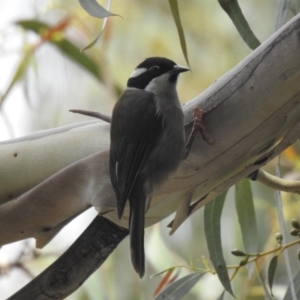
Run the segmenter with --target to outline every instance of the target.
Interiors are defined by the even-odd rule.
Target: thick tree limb
[[[154,196],[149,210],[146,215],[146,225],[150,226],[177,210],[171,233],[175,231],[182,222],[206,203],[231,186],[240,179],[247,176],[268,162],[300,137],[300,15],[294,18],[254,51],[237,66],[217,81],[202,94],[184,106],[187,137],[191,129],[193,116],[193,109],[197,107],[207,112],[204,116],[204,126],[216,144],[210,146],[200,138],[195,140],[189,156]],[[92,205],[105,217],[122,227],[128,226],[128,208],[124,213],[124,218],[119,220],[116,213],[114,193],[110,183],[108,167],[109,125],[99,122],[88,122],[82,125],[78,124],[44,134],[37,134],[28,139],[14,140],[0,147],[1,166],[0,171],[1,184],[0,189],[0,198],[3,203],[0,208],[0,244],[31,236],[40,240],[43,246],[66,223],[75,215]],[[77,275],[84,278],[84,270]],[[34,209],[34,218],[30,219]]]
[[[109,135],[110,126],[106,123],[97,121],[87,121],[48,130],[40,131],[21,138],[11,140],[0,143],[0,204],[7,202],[21,195],[37,185],[45,179],[58,172],[67,166],[79,160],[97,152],[108,149],[110,144]]]
[[[58,259],[44,271],[23,288],[9,298],[9,300],[32,300],[63,299],[75,291],[93,272],[97,270],[116,247],[128,234],[128,230],[119,227],[103,217],[97,216],[89,226],[67,251]]]
[[[177,210],[171,233],[190,215],[241,178],[246,177],[300,137],[296,129],[299,122],[300,110],[300,68],[297,64],[300,60],[300,16],[297,16],[254,51],[237,66],[217,81],[202,94],[184,106],[187,137],[191,129],[193,118],[193,109],[197,107],[207,112],[203,119],[205,127],[215,144],[209,145],[199,137],[194,143],[189,156],[154,196],[146,216],[146,225],[150,226]],[[110,184],[108,166],[109,125],[102,122],[87,122],[83,124],[78,124],[40,134],[6,143],[0,147],[0,158],[2,162],[0,170],[0,177],[4,182],[0,187],[0,199],[7,203],[0,206],[0,240],[4,236],[9,237],[9,242],[30,236],[37,238],[41,241],[40,246],[44,245],[54,234],[42,228],[58,231],[62,224],[91,205],[95,206],[98,212],[120,226],[124,227],[128,226],[128,210],[125,210],[124,217],[120,221],[116,214],[114,194]],[[36,217],[28,222],[33,208]],[[6,225],[15,216],[20,216],[16,221]],[[25,223],[30,224],[29,228],[23,228]],[[7,243],[6,237],[0,243]],[[101,150],[100,154],[91,154]],[[1,228],[10,228],[4,232]],[[26,235],[19,233],[26,230]]]

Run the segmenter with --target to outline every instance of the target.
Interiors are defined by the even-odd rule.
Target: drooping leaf
[[[276,15],[275,26],[275,31],[276,31],[284,25],[286,21],[287,13],[289,9],[290,5],[290,0],[279,0],[278,3],[277,11]]]
[[[30,107],[31,103],[30,102],[30,96],[29,87],[30,85],[29,80],[29,76],[28,72],[25,72],[24,75],[22,85],[25,99],[29,107]],[[31,51],[32,55],[31,54],[30,65],[30,70],[32,70],[32,74],[35,75],[36,79],[39,78],[38,73],[39,75],[38,65],[37,58],[36,60],[35,53]]]
[[[90,43],[82,49],[80,50],[83,51],[84,51],[91,48],[95,45],[102,35],[102,33],[103,33],[107,23],[108,17],[106,17],[103,22],[101,31],[91,43]],[[108,11],[110,9],[111,1],[108,1],[107,6]]]
[[[277,212],[280,230],[280,231],[282,235],[282,242],[285,244],[288,240],[288,236],[286,231],[284,214],[283,213],[283,207],[281,195],[281,192],[277,190],[276,189],[274,194],[276,201]],[[287,251],[284,251],[283,253],[285,264],[285,265],[287,272],[287,277],[290,283],[291,295],[292,295],[291,300],[295,300],[299,298],[296,297],[296,288],[293,283],[293,277],[291,263]],[[279,178],[281,177],[281,173],[280,160],[281,156],[279,154],[278,158],[275,171],[275,175]]]
[[[221,239],[221,216],[224,203],[225,202],[226,192],[224,192],[212,201],[205,205],[204,210],[204,226],[206,239],[211,261],[220,280],[222,284],[226,291],[233,295],[229,277],[227,270],[226,265],[223,254]]]
[[[298,9],[297,4],[295,0],[291,0],[289,6],[290,11],[295,15],[297,15],[298,11]]]
[[[254,34],[249,25],[242,12],[237,0],[218,0],[220,5],[230,18],[241,36],[248,46],[253,50],[259,46],[260,44],[259,40],[257,38]]]
[[[262,287],[264,291],[265,297],[266,300],[273,300],[273,298],[270,294],[265,283],[265,282],[261,276],[260,269],[259,271],[258,265],[256,262],[257,276]]]
[[[1,106],[3,102],[9,93],[16,83],[20,81],[23,78],[26,71],[30,62],[32,56],[32,52],[29,51],[25,53],[18,66],[13,76],[13,77],[8,86],[4,92],[1,96],[0,100],[0,104]]]
[[[96,63],[91,60],[88,56],[83,53],[79,51],[79,49],[66,39],[63,39],[59,41],[53,41],[53,44],[59,48],[68,57],[87,70],[97,78],[101,78],[101,76],[99,68],[98,68]]]
[[[295,291],[296,295],[296,299],[300,299],[300,268],[297,273],[295,275],[293,279],[293,286],[297,287],[296,288]],[[285,295],[283,299],[284,300],[289,300],[293,299],[292,295],[291,284],[291,282],[288,287]]]
[[[225,291],[224,290],[221,294],[216,300],[223,300],[225,295]]]
[[[176,0],[169,0],[169,3],[173,17],[173,18],[175,22],[179,37],[182,51],[188,66],[190,66],[188,57],[188,53],[186,43],[185,36],[181,21],[180,16],[178,5],[178,1]]]
[[[112,16],[117,16],[116,14],[112,13],[107,10],[102,6],[95,0],[79,0],[79,2],[83,9],[89,14],[94,17],[99,18],[106,18]]]
[[[33,20],[27,20],[23,21],[19,21],[16,23],[26,30],[30,30],[36,33],[41,36],[41,38],[45,40],[45,36],[47,36],[46,42],[47,41],[54,45],[69,58],[89,72],[93,75],[98,79],[101,79],[101,74],[97,64],[84,53],[81,53],[77,47],[72,43],[65,38],[60,34],[58,29],[55,33],[50,26],[45,23],[39,21]],[[47,34],[50,32],[51,34]]]
[[[160,282],[154,292],[153,296],[155,296],[165,287],[168,282],[170,277],[172,274],[174,270],[174,268],[172,268],[168,270],[165,275]]]
[[[176,299],[177,300],[182,299],[182,297],[186,295],[199,280],[204,273],[193,273],[188,275],[187,275],[173,283],[161,292],[154,300],[172,300]]]
[[[271,294],[273,297],[272,288],[275,276],[276,267],[277,267],[278,256],[277,255],[273,257],[272,258],[269,265],[268,270],[268,281],[270,289]]]
[[[41,33],[46,31],[49,30],[50,26],[45,23],[35,20],[31,19],[33,20],[29,20],[17,21],[16,24],[20,26],[24,29],[33,31],[38,34],[41,35]]]
[[[101,31],[96,37],[93,41],[86,46],[80,50],[82,52],[91,48],[96,44],[102,35],[104,29],[102,27]]]
[[[251,186],[249,179],[241,179],[235,186],[235,204],[238,217],[244,248],[247,253],[257,253],[258,249],[258,241],[257,226],[254,206],[252,193]],[[249,275],[250,277],[253,272],[254,268],[254,264],[247,264]]]

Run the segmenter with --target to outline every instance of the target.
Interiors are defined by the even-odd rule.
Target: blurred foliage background
[[[100,111],[109,115],[119,93],[126,85],[128,77],[139,62],[150,56],[165,56],[182,65],[186,65],[181,49],[175,24],[167,1],[133,0],[122,1],[116,0],[112,2],[111,11],[123,17],[110,17],[103,35],[94,47],[84,52],[93,62],[101,74],[98,78],[71,60],[67,54],[62,52],[49,41],[42,41],[40,34],[23,30],[16,22],[27,20],[38,20],[52,26],[63,23],[63,30],[58,33],[82,50],[100,33],[103,21],[89,16],[76,0],[1,0],[0,6],[0,91],[2,98],[0,120],[0,139],[5,140],[25,135],[34,131],[56,127],[90,119],[83,116],[70,113],[69,109],[80,109]],[[167,226],[173,216],[146,230],[146,249],[147,265],[145,277],[141,281],[130,266],[128,238],[121,244],[101,268],[86,281],[81,288],[68,298],[76,300],[93,299],[150,299],[162,277],[152,275],[172,266],[183,265],[204,268],[204,261],[209,260],[203,229],[203,209],[185,222],[173,236],[169,236]],[[192,73],[181,76],[178,87],[180,98],[183,104],[198,95],[217,79],[236,65],[251,52],[240,36],[229,18],[219,5],[218,1],[192,0],[178,2],[184,29]],[[90,209],[64,229],[55,239],[40,252],[31,252],[35,241],[20,242],[5,246],[0,250],[0,300],[5,299],[31,280],[31,275],[36,275],[57,258],[83,231],[95,215],[94,209]],[[259,234],[259,251],[273,248],[277,245],[274,236],[279,230],[274,191],[256,182],[252,183]],[[265,41],[274,31],[277,2],[272,0],[240,0],[239,4],[250,26],[260,41]],[[223,249],[227,264],[236,264],[240,260],[229,253],[233,248],[243,249],[234,203],[233,190],[227,194],[222,220]],[[256,276],[249,280],[245,267],[232,282],[234,292],[238,299],[266,299]],[[202,277],[185,299],[215,299],[224,291],[217,277],[209,274]],[[287,149],[280,159],[284,177],[291,179],[299,178],[299,145]],[[298,207],[298,196],[282,193],[287,228],[290,219],[300,219]],[[285,267],[281,257],[273,289],[276,299],[281,299],[288,283]],[[296,247],[290,250],[293,272],[299,270]],[[262,259],[261,266],[264,274],[269,259]],[[265,168],[274,174],[275,160]],[[23,267],[11,266],[18,260],[25,261]],[[29,57],[24,66],[20,65],[26,53]],[[188,269],[183,268],[180,275],[187,274]],[[230,295],[225,295],[224,299],[233,299]],[[14,78],[17,69],[22,72]],[[105,5],[105,1],[98,2]]]

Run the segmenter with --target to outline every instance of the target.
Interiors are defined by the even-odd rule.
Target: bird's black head
[[[145,89],[152,80],[164,74],[168,73],[169,75],[167,78],[169,81],[175,84],[177,80],[179,73],[185,72],[190,69],[183,67],[179,66],[173,61],[169,59],[161,57],[151,57],[146,59],[138,65],[131,75],[127,83],[127,87],[142,89]]]

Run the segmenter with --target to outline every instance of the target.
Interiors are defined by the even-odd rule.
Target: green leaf
[[[252,31],[240,8],[237,0],[218,0],[220,5],[230,18],[241,36],[248,46],[253,50],[259,46],[260,44],[259,40],[256,37]]]
[[[88,56],[83,53],[79,51],[79,49],[66,39],[60,39],[62,40],[53,41],[52,43],[56,46],[65,54],[71,59],[78,64],[95,76],[95,77],[99,79],[101,77],[100,72],[95,62],[92,61]]]
[[[38,21],[31,19],[33,20],[25,20],[16,22],[16,24],[22,27],[23,29],[28,30],[34,31],[36,33],[40,35],[41,33],[46,31],[50,29],[50,26],[45,23]]]
[[[94,17],[99,18],[104,18],[112,16],[117,16],[116,14],[112,13],[107,10],[102,6],[95,0],[79,0],[79,2],[83,9],[89,14]]]
[[[101,79],[101,76],[99,68],[98,69],[97,64],[84,53],[81,53],[77,47],[69,41],[60,35],[58,36],[54,34],[53,37],[48,40],[47,41],[54,45],[69,58],[89,72],[93,75],[98,79]],[[30,30],[33,31],[42,37],[47,31],[52,30],[50,26],[42,22],[34,20],[27,20],[23,21],[20,21],[16,23],[26,30]]]
[[[176,281],[163,290],[154,300],[177,300],[182,299],[182,297],[186,295],[199,280],[204,273],[194,273],[187,275],[180,279]]]
[[[289,4],[289,8],[291,12],[295,15],[297,15],[298,11],[298,9],[297,4],[295,0],[291,0]]]
[[[13,76],[13,77],[5,91],[1,96],[0,99],[0,105],[2,105],[2,104],[9,93],[16,83],[20,81],[23,78],[26,71],[31,60],[32,54],[33,53],[29,51],[25,53],[18,66]]]
[[[268,269],[268,281],[270,289],[271,294],[273,297],[272,288],[275,276],[276,267],[277,267],[278,256],[277,255],[273,257],[270,262]]]
[[[281,196],[281,192],[277,190],[276,189],[274,194],[276,201],[277,212],[280,230],[280,231],[282,235],[282,241],[285,245],[286,244],[288,240],[287,232],[286,231],[285,220],[283,212],[283,205]],[[287,251],[284,251],[283,253],[287,275],[288,280],[290,283],[291,292],[292,296],[291,299],[295,300],[297,299],[296,294],[296,286],[294,286],[293,281],[293,277],[291,263]],[[276,166],[275,171],[275,175],[279,178],[281,177],[281,173],[280,160],[281,156],[279,155],[278,157]]]
[[[211,261],[220,280],[224,288],[228,292],[233,296],[233,294],[223,254],[221,239],[221,216],[224,203],[227,191],[218,196],[212,201],[205,205],[204,210],[204,226],[206,239]]]
[[[257,226],[254,206],[250,180],[245,178],[239,181],[235,186],[235,204],[241,231],[244,249],[247,253],[257,253],[258,249],[258,239]],[[247,265],[249,276],[253,275],[252,274],[254,269],[254,264],[249,264]]]
[[[262,287],[264,291],[265,295],[265,299],[269,300],[273,300],[273,298],[270,294],[267,288],[263,279],[262,278],[260,272],[259,274],[259,270],[257,266],[257,276]]]
[[[300,268],[297,273],[295,275],[293,279],[294,287],[296,287],[296,299],[300,299]],[[285,295],[283,299],[284,300],[289,300],[293,299],[291,289],[291,282],[288,287]]]
[[[88,45],[81,49],[81,52],[87,50],[91,48],[95,45],[102,35],[104,29],[101,29],[101,31],[92,42],[91,41]]]
[[[289,9],[290,5],[290,0],[279,0],[278,3],[277,11],[276,15],[275,26],[275,31],[276,31],[284,25],[286,21],[287,13]]]
[[[173,17],[173,18],[175,22],[179,37],[182,51],[188,66],[190,66],[189,62],[187,49],[185,37],[183,28],[181,22],[178,5],[178,1],[176,0],[169,0],[169,3]]]
[[[223,293],[215,300],[223,300],[225,295],[225,291],[221,292]]]
[[[23,78],[23,85],[22,83],[23,88],[24,96],[27,103],[30,108],[30,98],[29,87],[28,76],[27,72],[25,72]],[[33,71],[33,73],[38,79],[38,67],[36,58],[33,52],[31,50],[30,52],[32,53],[30,61],[30,66]]]
[[[90,43],[82,49],[80,50],[83,51],[84,51],[91,48],[95,45],[102,35],[103,32],[106,26],[108,18],[105,18],[103,22],[101,31],[91,43]],[[111,1],[108,1],[108,5],[107,8],[110,9]]]

